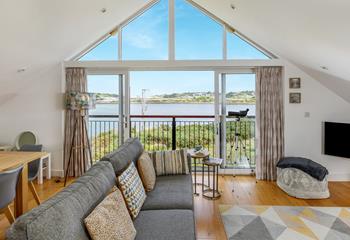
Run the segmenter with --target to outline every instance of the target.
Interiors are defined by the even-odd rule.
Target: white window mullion
[[[175,60],[175,0],[169,0],[168,4],[169,10],[169,50],[168,54],[169,60]]]
[[[221,99],[221,127],[221,144],[222,148],[221,151],[224,164],[223,162],[223,164],[226,168],[227,161],[226,157],[227,158],[226,154],[227,150],[226,145],[227,140],[226,139],[226,110],[227,112],[226,105],[226,76],[225,72],[220,74],[221,78],[221,90],[220,95]]]
[[[130,75],[128,70],[125,74],[124,89],[124,107],[124,122],[123,120],[124,126],[124,138],[125,140],[131,137],[130,134],[130,126],[131,122],[130,117]]]
[[[220,150],[221,152],[220,145],[221,147],[220,140],[220,136],[221,132],[220,127],[220,103],[220,75],[218,71],[215,71],[214,84],[214,95],[215,115],[215,155],[216,157],[220,157]]]
[[[227,30],[225,24],[223,27],[223,59],[226,60],[227,60]]]
[[[122,59],[122,29],[120,26],[118,29],[118,60],[121,61]]]

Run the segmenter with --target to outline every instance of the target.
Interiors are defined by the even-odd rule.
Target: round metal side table
[[[203,161],[202,176],[202,182],[204,182],[204,166],[207,166],[208,182],[208,188],[205,189],[204,183],[202,186],[202,193],[203,197],[212,200],[220,199],[221,195],[218,188],[218,182],[219,178],[218,177],[219,171],[219,167],[222,163],[223,159],[217,158],[207,158],[209,159]],[[212,178],[212,183],[211,185],[210,178],[211,176]],[[212,174],[212,176],[209,175]]]
[[[203,164],[203,161],[207,160],[209,157],[209,151],[205,150],[203,152],[203,150],[199,152],[195,151],[195,149],[190,149],[188,152],[191,158],[191,165],[195,165],[193,173],[194,177],[194,195],[199,196],[199,193],[197,193],[197,185],[203,185],[203,181],[202,183],[197,183],[197,164],[199,163]],[[203,165],[202,168],[203,170]]]

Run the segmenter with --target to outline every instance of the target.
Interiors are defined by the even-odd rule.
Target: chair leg
[[[41,201],[38,195],[34,185],[32,181],[29,182],[29,187],[38,205],[42,204],[41,203]]]
[[[0,213],[4,213],[5,214],[7,218],[11,225],[15,220],[15,218],[9,206],[7,206],[7,207],[1,210],[0,209]]]

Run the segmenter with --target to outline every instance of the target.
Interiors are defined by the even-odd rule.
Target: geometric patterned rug
[[[280,206],[248,206],[226,205],[219,205],[219,209],[228,239],[233,240],[297,240],[323,239],[328,240],[350,240],[350,208],[328,207],[302,207]]]

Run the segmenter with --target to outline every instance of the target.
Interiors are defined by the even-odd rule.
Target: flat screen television
[[[341,157],[350,158],[350,124],[346,123],[326,122],[324,124],[324,153],[327,155],[337,156]]]

